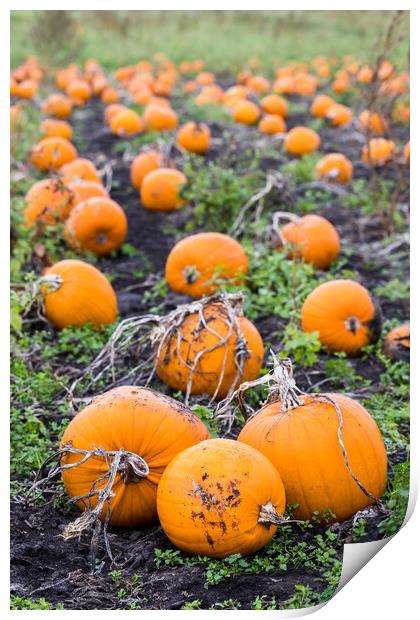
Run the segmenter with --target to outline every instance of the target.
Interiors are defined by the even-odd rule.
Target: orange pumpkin
[[[41,130],[45,136],[56,137],[61,137],[66,139],[70,141],[73,136],[73,130],[71,126],[68,122],[61,120],[49,119],[45,119],[41,124]]]
[[[318,118],[324,118],[328,115],[328,110],[336,103],[333,98],[326,95],[319,95],[313,100],[310,111],[312,115]]]
[[[232,111],[232,115],[235,122],[247,125],[254,125],[258,120],[260,116],[260,111],[257,105],[251,101],[247,100],[240,100],[234,107]]]
[[[407,142],[404,147],[403,152],[404,159],[405,163],[409,163],[410,161],[410,142]]]
[[[405,323],[394,328],[385,336],[384,343],[384,352],[391,360],[396,361],[402,360],[408,362],[410,359],[410,327],[409,323]]]
[[[278,517],[285,511],[285,494],[280,475],[266,457],[256,450],[242,443],[228,439],[209,439],[185,450],[176,456],[166,469],[159,483],[157,498],[157,508],[161,526],[172,543],[187,553],[203,556],[221,558],[238,553],[245,555],[255,552],[267,544],[275,534],[277,519],[263,521],[266,512]]]
[[[289,95],[295,93],[295,80],[294,76],[288,75],[283,76],[276,79],[273,85],[273,92],[281,94],[287,94]]]
[[[204,86],[208,85],[213,84],[215,80],[215,76],[213,73],[206,71],[199,73],[196,78],[196,81],[199,85]]]
[[[73,144],[64,138],[56,137],[46,137],[34,146],[31,153],[31,163],[37,168],[44,171],[60,169],[63,165],[73,160],[77,157],[77,151]]]
[[[256,75],[248,78],[246,85],[249,89],[257,93],[267,93],[270,89],[270,83],[268,79],[263,76]]]
[[[373,69],[368,66],[365,66],[361,67],[357,74],[357,80],[362,83],[370,83],[372,79],[374,73]]]
[[[28,99],[28,100],[32,99],[36,94],[38,90],[38,83],[34,80],[28,79],[22,81],[18,83],[16,88],[17,96],[23,99]]]
[[[112,103],[108,105],[107,105],[104,111],[104,114],[105,122],[109,125],[113,116],[114,116],[120,112],[127,110],[127,107],[122,104],[116,103]]]
[[[361,127],[364,131],[372,131],[376,134],[381,135],[385,132],[387,128],[387,124],[385,118],[380,114],[375,112],[371,112],[368,110],[364,110],[359,116],[358,120]]]
[[[161,105],[149,104],[145,109],[143,115],[143,120],[147,130],[160,132],[165,131],[171,131],[177,128],[178,118],[176,112],[169,107]]]
[[[88,181],[80,180],[67,183],[67,187],[73,192],[74,196],[74,205],[78,204],[90,198],[96,197],[100,197],[109,198],[109,194],[101,183],[98,183],[94,181]]]
[[[182,206],[184,202],[180,195],[181,188],[186,184],[187,179],[183,173],[177,170],[168,168],[161,168],[150,172],[144,178],[141,187],[141,201],[143,206],[147,209],[158,211],[173,211]]]
[[[362,161],[372,166],[380,167],[392,160],[396,152],[396,147],[393,141],[380,138],[374,138],[369,141],[369,143],[362,148]]]
[[[313,130],[309,128],[301,126],[297,126],[290,130],[287,134],[284,143],[284,147],[286,152],[294,156],[302,156],[318,150],[321,141],[319,135]]]
[[[192,121],[183,125],[179,130],[177,134],[177,142],[179,146],[190,152],[198,154],[206,154],[209,148],[211,140],[211,135],[210,128],[205,124],[200,122],[198,123]]]
[[[82,261],[69,259],[61,261],[46,269],[41,281],[41,292],[43,297],[46,318],[58,329],[73,326],[80,327],[90,322],[97,327],[114,323],[117,313],[117,298],[112,286],[104,275],[92,265]]]
[[[330,124],[335,127],[349,125],[352,121],[353,115],[350,108],[342,104],[334,103],[328,109],[325,117],[329,120]]]
[[[204,306],[202,315],[207,325],[203,324],[197,311],[185,317],[176,335],[170,332],[157,351],[156,373],[159,378],[173,389],[192,394],[206,394],[218,399],[224,398],[228,393],[242,382],[255,379],[258,375],[262,364],[264,353],[263,343],[260,334],[253,324],[239,313],[236,319],[237,325],[232,325],[226,309],[221,303],[215,302]],[[238,367],[238,351],[245,343],[247,351],[243,356],[242,368]]]
[[[344,352],[350,355],[355,355],[366,345],[377,340],[381,332],[382,318],[380,309],[372,299],[368,291],[360,283],[350,280],[333,280],[322,284],[315,288],[309,295],[302,306],[301,315],[302,328],[306,332],[318,332],[319,341],[330,351],[337,352]]]
[[[65,186],[60,179],[45,179],[34,184],[27,193],[25,197],[27,205],[24,211],[24,222],[27,227],[31,226],[36,222],[45,225],[51,225],[55,224],[59,221],[63,221],[69,216],[70,212],[75,205],[74,194],[71,189]]]
[[[92,95],[92,91],[90,85],[86,81],[78,79],[74,79],[67,85],[66,90],[66,94],[74,101],[85,103]]]
[[[315,515],[325,521],[329,520],[328,512],[332,513],[337,521],[343,521],[374,502],[358,486],[347,467],[337,433],[339,422],[336,409],[329,399],[338,405],[343,420],[342,437],[351,470],[369,493],[378,498],[384,493],[387,479],[387,457],[381,434],[374,420],[360,404],[346,396],[338,394],[326,394],[327,399],[322,395],[305,396],[298,398],[300,403],[287,408],[275,400],[265,406],[246,424],[239,435],[238,439],[262,452],[277,468],[284,484],[288,503],[299,506],[293,510],[294,518],[308,520]]]
[[[67,221],[64,234],[66,241],[71,247],[81,250],[88,250],[99,256],[105,256],[118,249],[125,240],[127,232],[127,220],[124,210],[114,201],[109,198],[99,197],[93,197],[77,205],[72,211]]]
[[[106,86],[102,91],[100,96],[102,101],[106,104],[110,104],[118,102],[120,98],[118,93],[115,89],[110,86]]]
[[[60,94],[52,94],[45,100],[42,106],[42,111],[44,114],[54,116],[60,119],[67,119],[71,115],[73,106],[70,98],[64,95]]]
[[[115,453],[122,449],[129,458],[123,459],[110,495],[110,524],[115,527],[145,527],[157,521],[156,497],[158,484],[165,469],[177,454],[199,442],[208,439],[209,434],[205,426],[194,413],[180,402],[146,388],[134,386],[123,386],[111,390],[97,397],[71,420],[62,438],[60,445],[63,450],[68,443],[75,449],[90,451],[95,448],[101,448],[106,452]],[[69,497],[79,497],[88,494],[94,483],[96,489],[102,489],[108,480],[97,482],[109,469],[104,457],[94,456],[84,463],[63,471],[62,476]],[[81,460],[81,455],[68,452],[61,457],[61,466],[74,464]],[[140,475],[136,463],[145,466],[144,475]],[[82,510],[86,510],[86,504],[80,501],[76,504]],[[92,510],[97,504],[97,496],[91,499]],[[103,521],[107,515],[107,505],[100,516]]]
[[[315,170],[315,174],[318,179],[324,179],[332,183],[340,183],[344,184],[349,182],[352,180],[353,172],[353,166],[349,159],[340,153],[331,153],[318,160]]]
[[[283,247],[283,241],[292,245],[291,256],[302,259],[306,263],[312,264],[319,269],[327,269],[338,256],[340,252],[340,238],[335,228],[328,220],[323,217],[318,215],[309,214],[299,218],[294,218],[280,230],[280,247]]]
[[[274,114],[268,114],[263,117],[258,124],[258,128],[262,133],[270,135],[280,134],[285,133],[287,129],[286,124],[284,120],[281,116]]]
[[[287,116],[288,110],[288,105],[286,100],[282,97],[276,94],[266,95],[260,102],[262,110],[268,114],[273,114],[278,115],[284,118]]]
[[[132,162],[130,169],[130,177],[132,185],[136,188],[140,190],[143,180],[149,172],[159,169],[161,165],[161,154],[155,151],[149,151],[137,155]]]
[[[178,242],[172,249],[167,258],[165,270],[165,279],[172,290],[196,298],[211,294],[218,289],[223,280],[233,284],[239,284],[248,270],[248,260],[245,252],[240,244],[235,240],[227,235],[220,233],[199,233],[185,238]]]
[[[64,165],[60,168],[59,173],[64,183],[67,183],[83,181],[92,181],[98,183],[102,183],[95,165],[91,161],[85,158],[78,157],[67,164]]]
[[[111,131],[118,136],[130,135],[134,135],[144,131],[144,124],[141,117],[134,111],[127,108],[127,109],[118,112],[110,118],[110,125]]]

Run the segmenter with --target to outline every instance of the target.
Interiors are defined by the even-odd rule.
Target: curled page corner
[[[335,594],[349,582],[388,542],[393,537],[388,537],[381,540],[357,543],[352,543],[344,544],[343,553],[342,570],[340,580]]]

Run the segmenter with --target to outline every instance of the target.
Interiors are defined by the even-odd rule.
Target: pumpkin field
[[[330,600],[340,581],[344,544],[381,540],[398,532],[405,518],[409,489],[409,222],[410,116],[407,12],[291,11],[213,11],[147,11],[101,11],[22,11],[12,14],[10,94],[11,235],[11,609],[212,609],[268,610],[305,608]],[[166,36],[152,38],[160,19]],[[174,44],[176,27],[185,36]],[[294,46],[300,27],[306,35]]]

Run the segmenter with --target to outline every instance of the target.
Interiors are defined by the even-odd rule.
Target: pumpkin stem
[[[200,276],[199,272],[195,266],[188,266],[183,270],[183,275],[188,285],[192,285],[193,284],[198,280]]]
[[[265,504],[260,506],[260,510],[258,519],[258,523],[262,524],[269,528],[272,525],[281,525],[285,523],[290,522],[289,518],[282,515],[277,512],[275,507],[270,500]]]
[[[107,242],[108,241],[108,237],[106,233],[98,233],[96,237],[96,241],[98,244],[102,244]]]
[[[42,286],[46,288],[48,293],[54,292],[60,289],[63,283],[63,280],[61,276],[57,274],[48,274],[41,277],[37,282],[38,286]]]
[[[361,327],[361,323],[359,319],[354,316],[352,316],[345,320],[345,326],[354,336],[360,328]]]

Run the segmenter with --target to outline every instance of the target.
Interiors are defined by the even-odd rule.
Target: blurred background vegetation
[[[35,54],[52,66],[59,66],[69,62],[81,62],[93,56],[108,69],[150,58],[157,52],[163,52],[176,63],[201,57],[211,69],[220,73],[238,71],[250,57],[259,57],[263,71],[267,71],[287,60],[309,60],[317,55],[339,56],[351,54],[360,61],[371,61],[374,54],[375,43],[388,25],[393,12],[389,11],[111,11],[11,11],[11,63],[13,68],[24,60],[28,55]],[[400,69],[408,68],[409,28],[409,12],[405,10],[401,42],[391,54]]]

